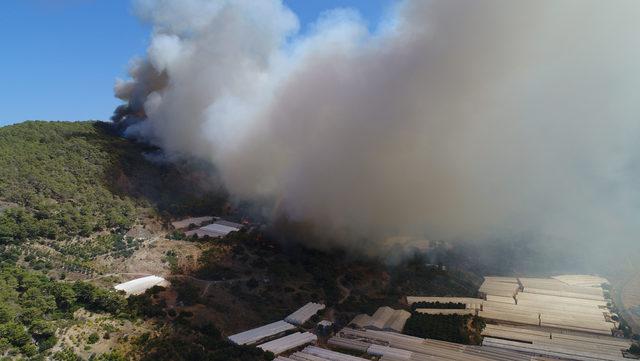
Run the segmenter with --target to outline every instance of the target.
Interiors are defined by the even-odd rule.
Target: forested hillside
[[[220,214],[226,201],[226,194],[217,184],[210,166],[190,160],[166,162],[157,148],[119,137],[108,122],[50,122],[32,121],[0,128],[0,359],[67,360],[82,360],[77,351],[83,351],[96,360],[126,360],[121,351],[95,352],[93,344],[109,342],[109,334],[119,335],[119,346],[128,347],[122,334],[134,332],[131,338],[155,327],[142,322],[158,314],[145,296],[125,298],[107,283],[107,288],[97,285],[101,278],[96,272],[94,262],[97,255],[103,255],[104,262],[120,263],[138,249],[147,238],[135,239],[123,235],[134,223],[140,226],[185,215]],[[223,348],[225,353],[237,354],[236,359],[260,359],[263,353],[255,350],[236,350],[225,342],[218,333],[218,338],[211,354]],[[129,252],[105,256],[121,248]],[[103,265],[100,272],[112,268]],[[87,323],[85,317],[95,320]]]
[[[0,128],[0,209],[5,209],[0,214],[0,243],[6,243],[37,237],[54,239],[71,237],[76,235],[87,236],[97,231],[108,229],[126,229],[140,216],[142,208],[149,208],[157,214],[167,216],[220,210],[224,201],[224,192],[213,185],[211,172],[197,164],[189,164],[188,170],[169,163],[149,160],[158,150],[120,137],[111,131],[110,123],[92,122],[48,122],[33,121]]]
[[[0,359],[121,361],[126,360],[270,360],[274,356],[254,347],[237,347],[228,342],[225,336],[280,319],[308,301],[327,303],[326,316],[338,325],[346,325],[357,313],[372,313],[380,306],[404,307],[400,299],[406,294],[469,295],[475,292],[474,275],[427,264],[427,259],[419,256],[391,267],[380,260],[363,258],[340,249],[322,250],[309,249],[295,240],[310,236],[304,231],[288,233],[287,229],[300,229],[293,225],[276,226],[257,223],[219,239],[184,237],[184,229],[174,229],[170,221],[199,215],[237,217],[243,207],[227,207],[227,197],[210,166],[193,160],[166,161],[159,149],[120,137],[107,122],[27,122],[0,129]],[[154,287],[139,295],[127,297],[113,286],[147,274],[159,275],[171,282],[168,288]],[[457,332],[461,329],[418,320],[415,332]]]
[[[22,268],[10,265],[5,258],[0,261],[0,355],[8,351],[11,356],[15,356],[19,353],[25,356],[32,357],[49,350],[55,346],[58,341],[56,334],[57,329],[73,323],[73,313],[81,307],[93,311],[134,317],[126,312],[135,311],[134,307],[128,308],[124,297],[116,293],[96,287],[84,282],[68,283],[57,282],[50,279],[41,273],[28,271]]]

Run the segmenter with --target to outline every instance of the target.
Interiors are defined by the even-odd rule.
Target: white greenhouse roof
[[[241,224],[220,219],[215,222],[215,223],[233,228],[240,229],[244,227],[244,226],[245,225]]]
[[[310,343],[317,341],[317,336],[311,333],[307,332],[303,333],[297,332],[262,344],[257,346],[263,350],[271,352],[276,355],[296,348],[304,345]]]
[[[197,235],[199,237],[209,236],[210,237],[223,237],[232,232],[240,230],[243,226],[240,224],[235,223],[222,220],[217,220],[216,222],[197,229],[186,232],[187,236]]]
[[[486,281],[498,282],[519,284],[517,277],[512,277],[492,276],[485,276],[484,279]]]
[[[144,293],[148,289],[153,287],[157,285],[165,287],[170,283],[163,278],[158,276],[150,275],[152,276],[148,276],[139,278],[126,282],[119,284],[114,286],[115,289],[124,291],[128,295],[136,295]]]
[[[421,308],[417,308],[415,311],[418,313],[434,315],[476,315],[477,310],[471,309],[437,309]]]
[[[341,353],[313,346],[308,346],[301,352],[310,355],[316,356],[324,360],[335,361],[369,361],[369,360],[362,358]]]
[[[487,295],[491,295],[505,297],[513,297],[517,293],[519,288],[519,284],[515,283],[502,282],[491,279],[486,278],[478,291]]]
[[[285,318],[285,321],[290,323],[296,325],[300,326],[306,322],[312,317],[325,308],[324,304],[309,302],[296,311]]]
[[[239,230],[241,228],[239,228],[217,223],[212,223],[214,224],[207,225],[201,228],[202,229],[208,232],[214,232],[218,233],[225,234],[225,235],[231,232]]]
[[[412,314],[404,310],[396,310],[386,306],[378,308],[376,312],[371,316],[364,314],[357,315],[350,323],[351,324],[363,328],[368,328],[380,330],[387,330],[399,332],[403,332],[402,331],[406,322],[411,315]]]
[[[172,226],[176,229],[182,229],[187,228],[190,224],[194,224],[198,226],[205,222],[209,222],[214,220],[214,216],[206,216],[202,217],[196,217],[184,219],[177,221],[172,222]]]
[[[608,284],[609,282],[606,278],[590,275],[558,275],[558,276],[551,277],[569,285],[575,286],[594,287],[599,287],[603,284]]]
[[[229,336],[228,339],[232,342],[238,345],[253,344],[258,342],[268,337],[274,336],[279,334],[296,328],[292,325],[284,321],[277,321],[272,323],[236,334]]]
[[[367,349],[367,353],[373,356],[387,356],[392,358],[396,360],[410,360],[414,354],[410,351],[392,347],[373,344]]]
[[[621,361],[626,360],[623,356],[621,350],[601,350],[590,348],[586,345],[576,347],[560,344],[554,344],[549,342],[537,343],[532,344],[528,343],[485,337],[483,341],[483,345],[517,351],[534,355],[546,356],[551,357],[561,358],[569,360],[590,361],[599,361],[603,360],[612,361]]]
[[[514,298],[513,297],[499,296],[488,294],[486,296],[486,300],[490,302],[497,302],[501,303],[514,304],[516,303]]]

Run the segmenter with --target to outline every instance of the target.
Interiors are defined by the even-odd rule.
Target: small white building
[[[123,291],[128,295],[138,295],[143,293],[147,290],[155,286],[159,286],[166,287],[170,285],[168,281],[161,277],[153,275],[139,278],[126,282],[119,284],[114,286],[115,289]]]

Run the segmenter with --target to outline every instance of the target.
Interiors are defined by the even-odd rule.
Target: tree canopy
[[[120,137],[114,132],[109,123],[95,122],[52,122],[31,121],[0,128],[0,243],[10,243],[38,237],[53,239],[77,236],[88,236],[97,231],[108,229],[127,229],[140,214],[140,208],[148,207],[160,214],[175,215],[218,212],[224,205],[226,194],[215,180],[215,173],[209,165],[191,160],[179,164],[159,161],[150,155],[159,153],[159,149]]]

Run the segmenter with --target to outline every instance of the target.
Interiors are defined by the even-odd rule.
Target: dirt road
[[[343,302],[347,300],[351,293],[351,290],[343,285],[342,282],[344,278],[344,275],[341,275],[337,277],[336,282],[337,286],[340,290],[342,292],[342,296],[338,303],[338,304],[342,304]]]

